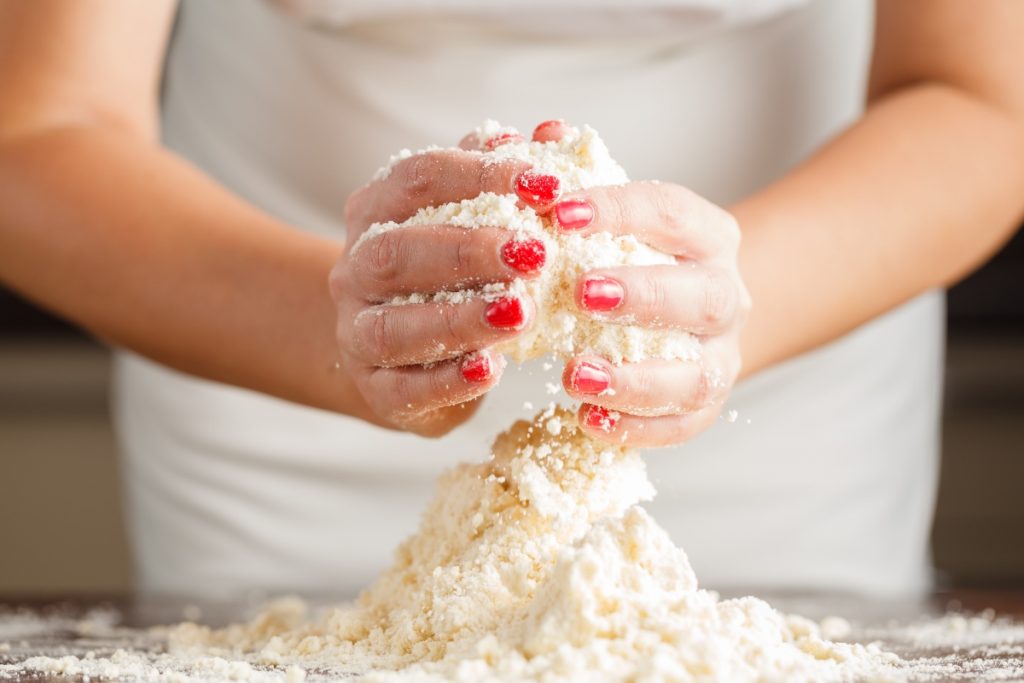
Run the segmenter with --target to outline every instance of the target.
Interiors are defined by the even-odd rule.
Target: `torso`
[[[297,227],[340,238],[343,199],[398,148],[455,141],[488,116],[525,128],[553,116],[595,126],[632,177],[675,180],[725,205],[777,176],[859,115],[870,36],[870,4],[859,0],[802,2],[664,0],[616,15],[613,3],[567,2],[532,30],[527,7],[451,0],[415,17],[399,11],[403,3],[301,2],[296,15],[253,0],[185,1],[167,67],[164,108],[164,142],[241,196]],[[802,587],[891,592],[919,591],[927,585],[927,534],[935,483],[942,327],[942,297],[930,293],[828,346],[758,375],[738,388],[728,407],[739,412],[693,442],[647,456],[660,496],[650,508],[688,553],[699,576],[714,586]],[[124,353],[118,363],[117,419],[122,438],[131,527],[143,590],[221,595],[251,588],[351,593],[367,583],[414,524],[440,470],[459,460],[485,457],[491,437],[550,398],[543,385],[557,378],[535,366],[509,373],[474,420],[442,440],[425,440],[176,373]]]

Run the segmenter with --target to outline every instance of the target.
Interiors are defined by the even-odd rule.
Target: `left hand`
[[[589,355],[576,357],[566,365],[562,380],[568,394],[582,403],[578,421],[592,435],[612,442],[645,447],[678,444],[706,429],[716,420],[741,368],[739,335],[750,308],[750,299],[736,265],[741,231],[730,213],[677,184],[639,181],[620,186],[592,188],[563,197],[550,213],[558,228],[581,234],[598,233],[631,234],[651,247],[677,256],[676,265],[634,266],[597,269],[583,274],[577,284],[576,301],[580,309],[607,323],[681,329],[700,336],[704,352],[698,361],[649,360],[615,366],[605,358]]]

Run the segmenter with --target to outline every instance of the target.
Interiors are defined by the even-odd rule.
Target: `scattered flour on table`
[[[530,329],[513,340],[495,348],[520,362],[550,354],[565,358],[587,352],[603,356],[617,364],[650,358],[669,359],[698,359],[701,348],[695,336],[679,330],[653,330],[631,325],[609,325],[579,311],[575,302],[576,285],[581,275],[594,269],[621,266],[676,264],[676,257],[650,248],[632,236],[614,236],[607,232],[586,236],[559,231],[549,218],[522,204],[514,194],[484,193],[474,198],[425,208],[403,222],[374,223],[352,246],[353,252],[380,234],[414,225],[451,225],[464,228],[497,227],[509,229],[517,237],[542,239],[546,246],[547,261],[539,278],[514,280],[511,285],[499,284],[479,289],[444,292],[428,297],[417,295],[394,298],[393,304],[422,303],[426,301],[456,304],[475,296],[491,300],[511,294],[531,296],[538,310]],[[629,180],[621,167],[613,160],[604,142],[592,128],[583,126],[557,142],[514,142],[476,153],[492,164],[511,159],[528,162],[539,171],[558,176],[564,193],[595,187],[621,184]],[[507,129],[490,120],[476,131],[482,140]],[[412,155],[403,151],[392,163]],[[377,177],[386,177],[388,171],[384,170]]]

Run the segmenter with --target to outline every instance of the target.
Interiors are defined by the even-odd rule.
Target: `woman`
[[[514,3],[218,0],[79,3],[7,0],[0,5],[0,271],[4,282],[118,347],[115,412],[122,443],[130,528],[143,590],[223,596],[252,588],[352,593],[370,580],[414,522],[438,472],[455,461],[484,455],[489,440],[537,399],[538,374],[506,368],[486,348],[530,324],[531,301],[518,301],[498,316],[468,307],[448,320],[459,344],[452,358],[427,357],[427,341],[439,334],[427,317],[394,317],[383,332],[364,323],[388,288],[437,290],[447,282],[424,264],[456,262],[482,281],[514,276],[499,230],[462,245],[452,236],[371,250],[363,261],[345,252],[344,205],[349,240],[373,220],[404,217],[417,206],[491,190],[514,191],[523,167],[485,171],[452,151],[414,159],[383,181],[365,184],[388,152],[452,139],[488,116],[525,126],[555,115],[596,126],[632,177],[663,180],[568,196],[529,197],[571,229],[628,231],[688,258],[686,268],[590,274],[614,279],[602,314],[671,322],[706,336],[709,364],[613,368],[599,359],[573,359],[562,376],[569,395],[623,416],[600,436],[669,447],[648,457],[659,493],[653,512],[690,554],[698,574],[712,585],[843,589],[879,593],[910,593],[928,588],[927,536],[937,470],[943,287],[975,268],[1010,235],[1024,208],[1023,5],[1012,0],[878,1],[873,41],[871,6],[859,0],[649,0],[638,3],[522,0]],[[724,397],[706,387],[731,381],[748,375],[729,400],[740,419],[715,421]],[[617,391],[595,396],[603,382]]]

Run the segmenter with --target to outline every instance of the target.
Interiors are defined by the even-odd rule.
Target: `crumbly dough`
[[[700,345],[694,336],[684,331],[646,329],[636,325],[608,325],[579,310],[573,297],[580,275],[593,269],[626,265],[660,265],[676,263],[674,256],[652,249],[631,235],[617,236],[601,232],[588,237],[559,231],[548,218],[521,204],[515,195],[482,194],[474,198],[422,209],[404,222],[377,223],[371,226],[353,246],[353,251],[380,233],[413,225],[452,225],[469,229],[480,227],[500,227],[509,229],[518,237],[543,239],[547,250],[547,262],[539,278],[515,280],[511,285],[493,285],[477,291],[458,290],[427,297],[417,295],[393,299],[394,304],[419,303],[430,300],[455,304],[475,295],[492,300],[511,293],[530,295],[538,312],[530,330],[495,348],[519,362],[551,354],[566,359],[582,353],[593,353],[617,363],[647,359],[695,359],[700,357]],[[481,154],[489,164],[511,159],[529,162],[537,171],[558,176],[565,194],[592,187],[623,184],[629,180],[621,167],[612,159],[606,145],[591,127],[573,129],[562,141],[541,143],[526,141],[504,144]],[[476,130],[481,140],[509,130],[490,120]],[[406,151],[392,159],[392,164],[412,154]],[[385,167],[377,177],[386,177],[389,167]]]
[[[460,465],[443,475],[417,534],[399,547],[394,564],[352,605],[335,608],[316,620],[307,621],[302,604],[287,600],[252,623],[216,632],[190,624],[179,628],[171,642],[179,649],[197,645],[224,657],[257,651],[268,665],[342,663],[365,681],[764,681],[853,681],[869,670],[875,675],[888,659],[877,647],[828,642],[812,621],[784,616],[756,597],[722,601],[712,592],[700,590],[686,556],[639,504],[655,494],[638,451],[595,441],[578,427],[572,412],[551,406],[530,421],[519,421],[495,440],[490,461]]]

